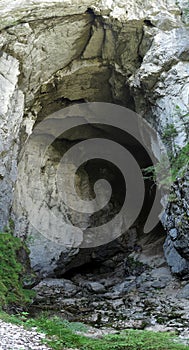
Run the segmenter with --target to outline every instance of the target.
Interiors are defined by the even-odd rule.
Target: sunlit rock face
[[[183,114],[187,112],[189,97],[189,70],[188,53],[189,41],[187,1],[154,1],[150,3],[146,1],[84,1],[57,1],[37,0],[11,1],[7,0],[0,3],[0,27],[1,31],[0,44],[0,114],[1,122],[0,141],[0,226],[2,230],[8,223],[10,214],[14,216],[16,234],[26,239],[31,250],[31,261],[34,268],[42,274],[53,274],[54,270],[63,271],[78,253],[79,249],[68,249],[49,240],[42,235],[30,224],[27,213],[20,198],[19,182],[26,177],[27,186],[32,189],[36,182],[32,175],[32,169],[20,162],[23,147],[35,124],[42,120],[51,113],[71,104],[97,101],[115,103],[125,106],[139,113],[145,118],[162,134],[167,124],[173,123],[179,132],[176,142],[180,146],[184,145],[185,135],[184,127],[177,115],[175,106],[179,106]],[[70,213],[65,212],[64,207],[57,209],[55,174],[62,152],[79,139],[94,135],[92,130],[86,130],[83,136],[76,132],[65,139],[59,139],[49,150],[44,168],[43,180],[44,194],[48,206],[60,217],[68,217]],[[89,175],[89,169],[82,169],[77,176],[77,190],[85,196],[93,196],[92,180]],[[121,207],[121,186],[117,185],[116,191],[119,195],[115,196],[111,216]],[[135,244],[125,237],[120,243],[124,249]],[[83,254],[83,258],[77,258],[74,264],[78,265],[88,259],[87,254]],[[118,249],[116,243],[106,250],[109,254]],[[101,129],[98,136],[103,137],[108,133]],[[19,163],[18,186],[15,187],[17,176],[17,167]],[[142,228],[135,228],[135,242],[137,238],[137,230],[141,232]],[[116,183],[117,174],[112,176],[112,182]],[[144,161],[143,166],[149,165]],[[108,219],[105,213],[104,220]]]
[[[0,61],[0,118],[1,122],[0,139],[0,215],[1,229],[7,225],[10,215],[13,197],[13,192],[14,186],[17,176],[17,158],[19,146],[19,134],[24,112],[24,97],[23,93],[18,86],[18,78],[20,74],[19,61],[7,53],[3,52],[2,51]]]

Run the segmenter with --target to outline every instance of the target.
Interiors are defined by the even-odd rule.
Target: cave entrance
[[[65,208],[64,202],[57,199],[59,189],[56,182],[56,176],[60,161],[66,152],[74,146],[87,139],[98,138],[111,140],[119,144],[130,152],[136,160],[141,169],[151,166],[152,162],[149,156],[140,143],[132,136],[120,129],[107,125],[89,124],[74,128],[56,138],[46,152],[40,170],[40,184],[34,175],[35,165],[29,164],[28,155],[19,165],[18,170],[17,193],[15,197],[14,210],[19,219],[16,223],[16,232],[27,232],[32,267],[43,275],[55,275],[61,277],[70,270],[72,274],[79,265],[87,268],[87,264],[98,265],[112,256],[121,252],[122,259],[126,253],[139,253],[147,244],[158,245],[160,239],[162,249],[162,235],[164,238],[164,231],[160,226],[148,236],[144,236],[143,229],[154,199],[156,188],[155,183],[150,179],[145,179],[145,196],[143,205],[139,216],[127,233],[107,244],[93,249],[79,249],[75,247],[68,248],[54,242],[41,234],[36,225],[30,222],[28,212],[24,207],[28,199],[24,198],[26,189],[30,188],[30,193],[32,197],[32,206],[35,210],[35,217],[38,218],[38,210],[48,209],[56,218],[57,231],[60,230],[59,221],[63,220],[88,228],[102,225],[115,216],[122,207],[127,189],[121,172],[113,163],[100,159],[93,159],[84,163],[76,172],[75,188],[78,194],[83,200],[94,199],[94,185],[98,179],[104,179],[111,185],[112,193],[109,203],[103,209],[96,213],[88,215],[81,219],[80,215],[70,208]],[[86,102],[107,102],[124,106],[134,111],[135,105],[130,89],[121,73],[116,71],[110,63],[93,61],[87,64],[81,61],[73,64],[63,77],[61,73],[42,85],[35,101],[29,110],[28,115],[35,115],[36,121],[34,127],[40,124],[43,119],[52,113],[74,104],[82,104]],[[30,149],[31,153],[35,162],[35,149]],[[48,225],[48,216],[44,221],[44,225]],[[37,203],[42,197],[43,200],[39,207]],[[17,194],[23,193],[23,198]]]

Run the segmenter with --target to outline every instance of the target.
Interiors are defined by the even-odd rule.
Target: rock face
[[[22,120],[24,111],[24,97],[23,93],[18,86],[18,78],[20,74],[19,61],[15,58],[4,52],[2,52],[0,60],[0,84],[1,88],[0,99],[0,120],[1,124],[0,139],[0,186],[1,190],[0,199],[0,216],[1,228],[8,224],[10,216],[10,212],[13,198],[13,190],[17,175],[17,157],[19,145],[18,138]]]
[[[39,313],[39,309],[45,310],[49,306],[53,315],[57,312],[65,319],[72,321],[81,321],[99,328],[104,327],[111,327],[115,330],[128,328],[175,331],[182,335],[187,334],[188,330],[188,312],[189,284],[184,281],[179,281],[172,275],[168,267],[162,267],[150,268],[136,262],[130,258],[126,261],[120,262],[118,256],[116,262],[115,255],[113,260],[104,262],[98,270],[97,266],[95,272],[92,268],[85,273],[81,271],[70,279],[72,280],[63,279],[49,278],[45,279],[34,288],[37,294],[32,309],[35,313]],[[127,268],[130,268],[130,275],[127,275]]]
[[[179,105],[182,114],[186,113],[188,107],[189,85],[188,39],[189,35],[187,1],[163,1],[137,1],[81,0],[78,7],[78,1],[56,0],[33,0],[13,1],[7,0],[0,3],[0,27],[1,31],[0,46],[0,115],[1,124],[0,139],[0,229],[7,225],[11,213],[15,222],[15,233],[26,239],[30,248],[32,266],[43,275],[53,274],[55,270],[64,271],[64,267],[75,259],[80,249],[68,249],[49,240],[39,233],[29,222],[28,213],[23,206],[24,193],[19,193],[19,181],[26,179],[27,187],[35,190],[36,181],[32,177],[32,167],[28,169],[28,164],[19,167],[18,176],[17,170],[22,149],[35,124],[51,113],[76,102],[97,101],[117,103],[136,111],[149,121],[162,134],[168,124],[173,123],[178,130],[177,145],[183,146],[186,130],[176,114],[175,106]],[[68,148],[68,144],[75,143],[81,138],[81,133],[74,133],[63,140],[59,139],[48,151],[43,176],[44,195],[48,206],[59,215],[70,218],[69,213],[57,207],[55,175],[62,152]],[[173,245],[170,235],[177,235],[176,231],[170,231],[167,240],[168,250],[167,257],[174,253],[187,260],[188,256],[183,245],[188,242],[187,239],[175,240]],[[88,197],[92,196],[92,181],[85,168],[77,176],[77,190]],[[112,216],[120,205],[120,196],[113,198]],[[93,130],[85,130],[83,138],[93,135]],[[171,205],[168,216],[174,214],[174,209]],[[137,236],[142,229],[133,228]],[[104,130],[100,130],[98,137],[104,136]],[[112,255],[117,243],[109,250]],[[88,259],[81,254],[83,262]],[[121,185],[116,188],[119,195]],[[179,229],[174,224],[171,229]],[[41,194],[36,190],[36,197]],[[167,261],[172,266],[171,258]],[[185,195],[183,200],[189,200]],[[107,219],[107,214],[102,217]],[[14,191],[17,178],[17,185]]]
[[[187,170],[182,178],[179,178],[177,182],[173,186],[170,201],[168,207],[164,216],[164,226],[167,228],[168,234],[164,245],[165,255],[173,273],[183,275],[189,275],[189,171]]]

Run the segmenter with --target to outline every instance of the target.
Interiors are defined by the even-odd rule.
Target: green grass
[[[175,334],[156,332],[141,330],[126,330],[119,333],[105,336],[99,339],[95,339],[74,333],[79,330],[85,332],[87,331],[87,326],[80,323],[70,323],[58,317],[53,317],[51,318],[47,315],[43,315],[35,319],[27,319],[24,323],[21,317],[12,316],[1,313],[0,318],[7,321],[19,324],[24,324],[25,327],[37,327],[37,330],[46,334],[47,338],[44,342],[56,350],[61,350],[67,348],[90,350],[187,350],[189,347],[182,344],[178,343],[178,339]]]
[[[94,339],[90,338],[80,335],[75,334],[73,330],[69,327],[65,325],[64,321],[59,318],[47,319],[43,317],[35,320],[30,320],[29,324],[33,326],[37,326],[38,330],[45,332],[49,337],[55,336],[58,338],[47,341],[48,345],[50,345],[53,349],[57,350],[61,350],[65,347],[71,348],[76,348],[86,350],[111,350],[115,349],[120,350],[124,349],[127,350],[160,350],[189,349],[189,347],[175,343],[172,336],[167,333],[156,333],[148,331],[129,330],[121,332],[118,334],[109,335],[104,337],[100,339]]]
[[[24,305],[31,301],[30,300],[34,293],[31,291],[23,288],[22,279],[25,273],[25,266],[19,262],[18,254],[21,249],[26,249],[23,244],[19,238],[13,236],[9,233],[0,233],[0,307],[5,308],[10,304],[19,305]]]

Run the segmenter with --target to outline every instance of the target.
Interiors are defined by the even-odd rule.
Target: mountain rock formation
[[[52,113],[75,103],[92,102],[106,102],[118,104],[135,111],[148,121],[162,136],[168,125],[173,124],[178,131],[176,145],[180,147],[184,146],[186,135],[186,127],[178,116],[175,106],[179,106],[182,114],[187,114],[189,103],[189,14],[188,2],[184,0],[156,0],[152,1],[128,0],[51,0],[1,0],[0,5],[0,119],[1,126],[0,135],[0,227],[2,231],[8,225],[10,217],[14,219],[15,233],[26,240],[31,252],[30,258],[33,268],[42,275],[62,275],[65,271],[91,261],[100,261],[120,250],[135,251],[138,240],[142,237],[142,228],[143,220],[139,220],[129,231],[126,236],[95,250],[80,250],[59,245],[40,234],[30,223],[28,213],[23,206],[25,193],[20,191],[19,182],[25,181],[26,185],[35,195],[36,203],[40,196],[44,196],[44,204],[58,217],[57,221],[63,217],[73,221],[73,215],[57,206],[57,192],[55,176],[62,154],[79,140],[91,137],[105,137],[109,135],[118,142],[122,136],[104,128],[99,129],[91,128],[70,133],[66,137],[57,139],[47,152],[43,168],[41,192],[36,187],[37,179],[33,177],[34,169],[28,160],[21,162],[23,148],[35,125]],[[165,255],[173,273],[184,274],[189,273],[189,223],[188,172],[184,179],[179,179],[173,186],[176,196],[176,201],[170,203],[162,221],[168,235],[164,246]],[[96,178],[95,174],[99,165],[93,168],[89,163],[89,168],[84,168],[77,174],[76,185],[78,192],[87,197],[92,196],[92,188]],[[119,173],[115,173],[110,165],[107,172],[111,175],[116,194],[112,200],[113,205],[109,207],[109,215],[114,215],[122,205],[122,181]],[[140,159],[144,160],[141,167],[149,165],[139,148]],[[128,142],[128,146],[134,150],[138,145]],[[106,212],[102,217],[102,221],[107,219]],[[35,148],[31,152],[35,159]],[[159,238],[157,232],[155,242]]]

